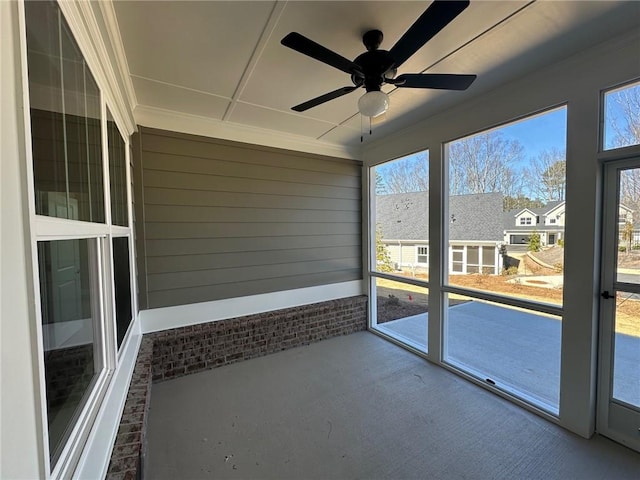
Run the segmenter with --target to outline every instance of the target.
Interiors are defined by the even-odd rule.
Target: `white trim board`
[[[362,280],[345,282],[248,296],[199,303],[139,311],[142,334],[216,321],[315,303],[365,294]]]
[[[126,400],[142,337],[138,329],[139,319],[132,329],[124,343],[118,366],[110,380],[110,384],[93,425],[73,476],[73,478],[86,479],[92,479],[105,478],[110,461],[113,448]]]

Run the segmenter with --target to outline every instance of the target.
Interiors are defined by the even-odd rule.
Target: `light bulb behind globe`
[[[376,117],[386,112],[389,106],[389,98],[386,93],[379,91],[368,91],[358,101],[359,112],[364,116],[371,117]]]

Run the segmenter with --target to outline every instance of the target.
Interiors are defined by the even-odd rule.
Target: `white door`
[[[604,176],[603,237],[602,278],[600,318],[600,339],[597,428],[599,432],[640,452],[640,239],[637,231],[640,227],[640,156],[605,165]],[[632,218],[619,215],[621,204],[633,210]]]

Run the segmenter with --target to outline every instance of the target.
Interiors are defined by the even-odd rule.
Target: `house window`
[[[107,111],[107,126],[109,153],[109,168],[112,224],[120,226],[128,226],[127,187],[125,151],[125,143],[108,108]]]
[[[105,223],[102,153],[100,91],[57,5],[47,2],[25,2],[27,37],[27,50],[35,201],[37,214],[83,221]]]
[[[550,224],[556,224],[556,219],[554,218],[550,218],[549,221]]]
[[[375,243],[370,255],[370,289],[372,302],[371,315],[371,327],[423,352],[427,352],[427,341],[426,332],[428,319],[426,313],[428,290],[427,273],[424,268],[416,269],[416,263],[427,265],[429,260],[429,246],[416,246],[417,242],[427,243],[428,239],[429,185],[429,151],[425,151],[380,164],[369,169],[372,237]],[[426,333],[414,335],[410,338],[403,334],[404,319],[410,317],[421,324],[417,331]]]
[[[52,463],[57,461],[73,426],[74,421],[85,403],[92,384],[103,368],[101,349],[102,342],[100,325],[101,321],[98,301],[100,285],[97,273],[97,239],[74,239],[38,242],[38,263],[40,279],[41,316],[43,336],[48,429],[49,433],[49,450]]]
[[[640,140],[637,129],[640,122],[640,81],[639,81],[608,91],[604,93],[604,108],[603,112],[604,120],[604,150],[609,150],[639,144]]]
[[[417,249],[417,263],[422,264],[428,264],[428,246],[418,246]]]
[[[40,316],[43,351],[41,395],[46,401],[42,411],[45,436],[47,478],[67,477],[77,459],[100,406],[100,400],[108,388],[111,371],[117,363],[116,348],[124,342],[135,312],[132,291],[132,236],[130,219],[128,138],[122,135],[110,113],[106,117],[101,113],[108,110],[105,100],[57,2],[24,2],[28,83],[28,97],[25,101],[30,123],[26,140],[31,144],[35,215],[30,216],[36,235],[34,247],[37,252],[37,305]]]
[[[523,249],[506,246],[506,255],[501,255],[495,245],[504,241],[506,231],[512,229],[514,217],[518,226],[531,226],[537,223],[537,216],[521,213],[523,209],[549,211],[565,198],[565,174],[566,108],[563,107],[445,144],[445,161],[447,165],[449,193],[447,199],[449,212],[455,212],[456,223],[447,223],[445,244],[451,244],[451,257],[442,288],[449,302],[449,308],[445,313],[443,361],[484,381],[490,379],[501,388],[553,414],[559,412],[560,322],[548,318],[550,312],[560,319],[562,312],[562,289],[539,289],[539,294],[514,288],[512,268],[507,275],[499,275],[502,262],[515,258],[510,253],[521,254]],[[538,334],[545,347],[553,349],[554,355],[523,362],[517,344],[527,342]],[[502,366],[520,362],[517,372],[533,372],[541,377],[554,379],[543,386],[530,380],[530,373],[518,373]],[[518,325],[513,337],[503,343],[495,343],[505,329],[514,327],[516,321]],[[511,244],[527,242],[529,236],[509,234]],[[487,352],[487,356],[469,354],[470,350]],[[543,304],[556,304],[552,312]],[[556,280],[559,273],[552,271],[548,274]],[[547,150],[541,149],[539,145],[553,146]],[[496,354],[488,363],[489,353]],[[545,335],[539,322],[544,323]]]
[[[114,292],[117,346],[120,348],[130,325],[132,320],[131,270],[130,265],[129,237],[114,237],[112,241],[114,280]]]

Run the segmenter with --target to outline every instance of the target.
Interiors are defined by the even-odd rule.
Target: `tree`
[[[614,133],[611,147],[616,148],[631,145],[640,144],[640,84],[627,88],[625,88],[611,94],[612,102],[609,103],[607,110],[607,126],[610,126]]]
[[[503,199],[503,211],[520,210],[526,208],[532,209],[533,208],[540,208],[544,206],[543,202],[539,200],[534,200],[522,194],[518,194],[518,195],[514,197],[510,196],[505,196]]]
[[[425,191],[429,191],[428,155],[425,151],[421,153],[389,162],[383,166],[376,168],[376,175],[380,172],[385,188],[385,192],[390,194],[414,192]]]
[[[537,232],[533,232],[530,237],[529,239],[528,246],[528,250],[534,252],[539,252],[541,249],[541,241],[540,234]]]
[[[634,211],[634,215],[640,214],[640,169],[635,168],[633,169],[622,170],[620,173],[620,200],[622,204]]]
[[[552,201],[561,201],[565,200],[566,185],[566,156],[564,151],[554,148],[549,150],[545,150],[540,153],[537,158],[531,160],[529,166],[525,171],[529,191],[531,195],[541,200],[545,204]]]
[[[627,243],[626,253],[630,255],[632,248],[632,243],[634,235],[634,228],[631,222],[627,220],[621,230],[621,239]]]
[[[517,140],[504,139],[500,131],[490,131],[453,142],[449,147],[450,179],[450,191],[452,195],[499,192],[506,196],[517,197],[522,191],[522,177],[517,170],[517,163],[522,160],[524,148]]]
[[[379,224],[376,225],[375,236],[376,258],[376,270],[382,272],[390,272],[394,270],[390,255],[386,245],[382,241],[382,232],[381,228]]]
[[[376,180],[375,189],[376,195],[383,195],[387,193],[386,185],[382,176],[376,168],[375,175],[375,182]]]

